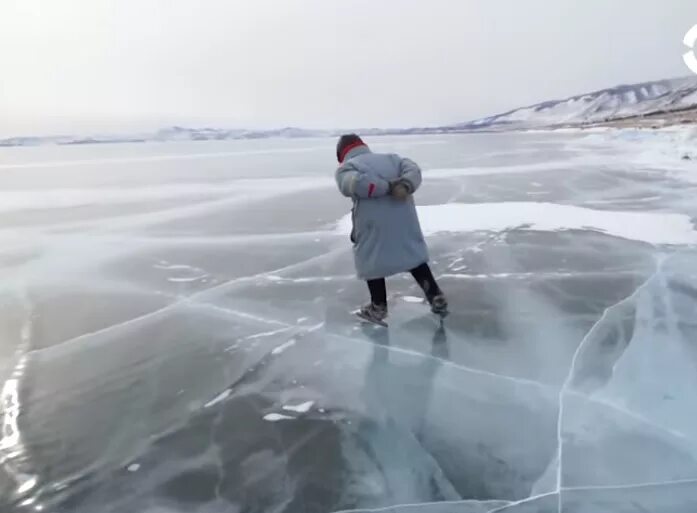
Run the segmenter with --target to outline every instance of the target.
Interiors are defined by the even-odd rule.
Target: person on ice
[[[335,152],[339,163],[335,176],[340,193],[353,200],[352,216],[353,224],[351,235],[356,270],[359,278],[366,280],[372,301],[360,309],[358,315],[368,320],[382,323],[388,314],[385,278],[401,272],[410,272],[423,291],[434,313],[443,316],[447,314],[447,300],[438,285],[428,265],[428,251],[421,229],[412,195],[419,187],[422,180],[420,167],[412,160],[393,154],[373,153],[357,134],[341,135]]]

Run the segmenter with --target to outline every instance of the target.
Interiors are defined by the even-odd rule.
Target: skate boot
[[[381,305],[370,303],[361,308],[357,313],[359,317],[367,321],[383,326],[387,326],[385,320],[388,314],[387,305]]]
[[[442,319],[448,315],[448,304],[447,300],[443,294],[439,294],[430,299],[431,310],[434,314],[439,315]]]

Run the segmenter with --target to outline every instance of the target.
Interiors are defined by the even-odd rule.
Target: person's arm
[[[337,169],[335,177],[340,192],[345,196],[357,199],[363,199],[379,197],[389,194],[390,190],[390,186],[387,181],[377,176],[372,176],[367,173],[359,171],[350,161],[343,164]]]
[[[422,180],[421,170],[415,162],[407,158],[402,158],[400,162],[400,176],[399,181],[405,183],[409,194],[413,194],[418,189],[421,184]]]

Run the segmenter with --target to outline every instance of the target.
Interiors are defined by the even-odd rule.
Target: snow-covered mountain
[[[697,76],[618,86],[560,100],[548,101],[512,110],[493,116],[448,126],[403,128],[398,129],[372,128],[353,130],[363,135],[371,136],[445,133],[484,130],[509,130],[533,128],[548,128],[572,126],[585,126],[602,123],[618,123],[625,119],[626,124],[640,124],[647,121],[651,126],[686,122],[697,123]],[[16,137],[0,140],[0,146],[32,146],[44,144],[72,145],[156,141],[188,141],[252,139],[278,137],[285,138],[320,137],[336,136],[347,130],[313,130],[291,127],[267,130],[204,128],[192,128],[173,126],[151,133],[118,135],[64,136],[42,137],[38,136]]]
[[[152,138],[159,141],[186,140],[218,140],[241,139],[251,139],[277,137],[292,138],[321,136],[326,134],[322,131],[302,129],[303,128],[289,127],[277,129],[258,130],[236,129],[200,128],[188,128],[175,126],[168,128],[159,130]]]
[[[629,85],[622,85],[560,100],[548,101],[516,109],[492,116],[456,125],[451,128],[464,129],[518,128],[575,125],[604,122],[639,116],[677,111],[697,106],[697,76],[677,79],[648,82]]]
[[[193,141],[253,139],[277,137],[286,138],[317,137],[329,135],[328,132],[291,127],[278,129],[262,130],[234,129],[206,128],[193,128],[174,126],[161,129],[154,133],[149,133],[118,135],[109,134],[105,135],[75,136],[55,136],[45,137],[35,136],[0,139],[0,146],[33,146],[45,144],[67,145],[148,142]]]

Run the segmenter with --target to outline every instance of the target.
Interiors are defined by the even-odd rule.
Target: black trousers
[[[442,293],[427,263],[424,263],[410,271],[413,277],[425,293],[427,299],[430,303],[434,297]],[[379,279],[368,280],[367,283],[370,293],[372,303],[378,305],[387,305],[387,299],[386,283],[384,278],[377,278]]]

